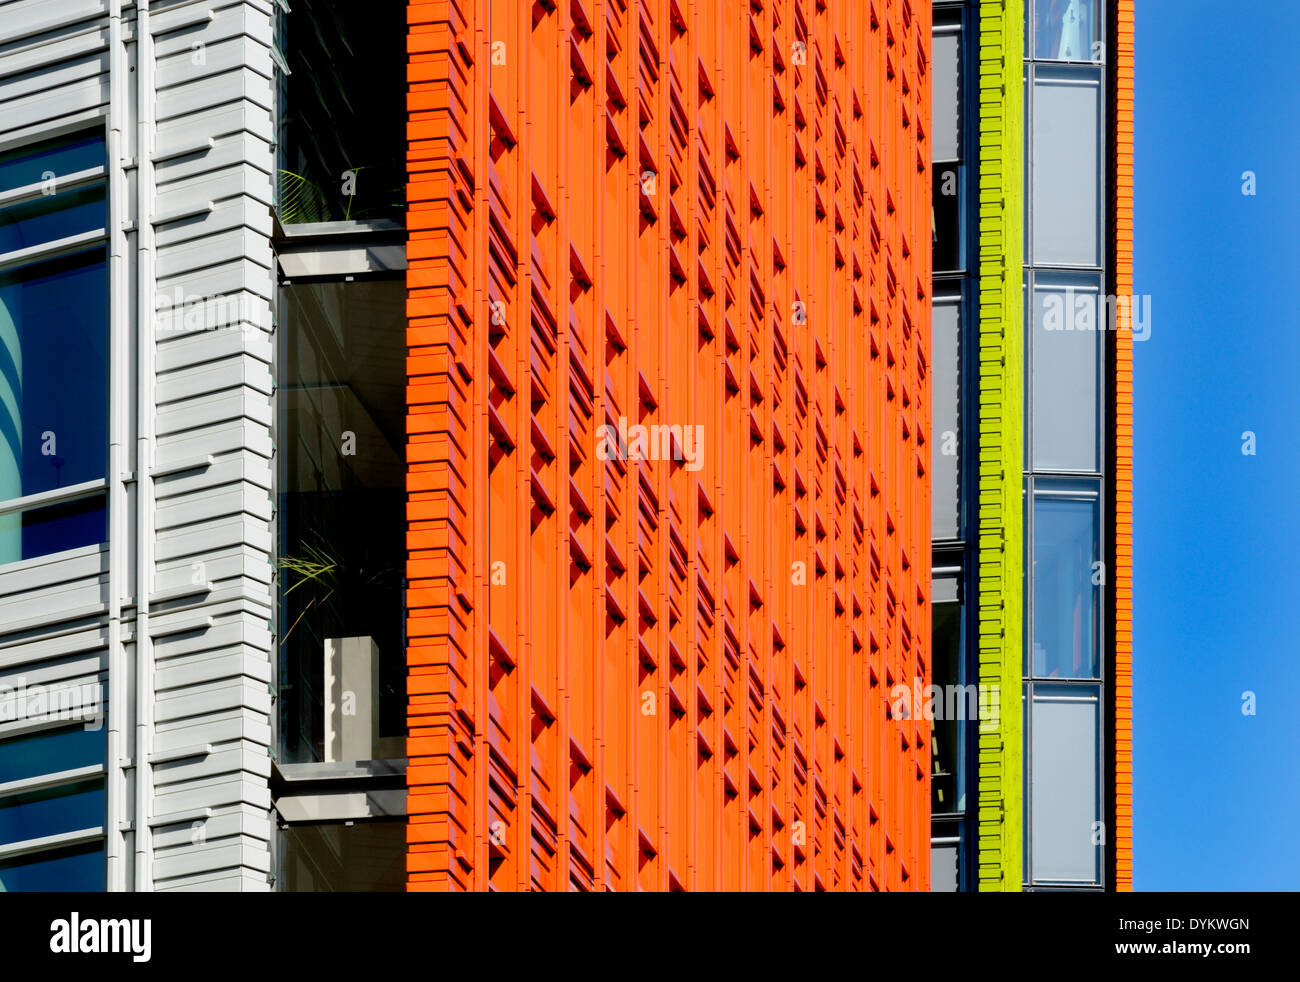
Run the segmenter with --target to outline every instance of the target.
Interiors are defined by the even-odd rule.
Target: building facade
[[[936,685],[978,686],[981,706],[997,705],[992,718],[949,717],[936,723],[932,841],[934,888],[972,890],[1127,889],[1131,887],[1131,536],[1132,342],[1140,333],[1131,296],[1133,6],[1117,0],[1027,0],[1026,4],[935,3],[935,186],[934,432],[953,439],[934,442],[934,637]]]
[[[814,0],[587,0],[516,5],[486,0],[8,0],[0,18],[0,887],[6,890],[732,890],[1123,889],[1130,883],[1131,347],[1131,257],[1132,0],[1013,3]]]
[[[891,716],[892,688],[927,681],[929,339],[929,25],[923,5],[789,2],[686,4],[670,0],[577,0],[569,4],[431,3],[411,5],[409,549],[409,869],[411,889],[927,889],[928,724],[909,714]]]

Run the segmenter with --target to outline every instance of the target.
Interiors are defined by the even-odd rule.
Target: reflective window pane
[[[76,134],[0,153],[0,191],[41,184],[50,173],[60,177],[103,166],[105,162],[105,141],[101,132]]]
[[[0,798],[0,845],[103,826],[105,821],[105,793],[101,779],[98,785],[79,784]]]
[[[959,888],[959,844],[954,841],[934,842],[931,847],[931,892],[957,892]]]
[[[283,224],[384,219],[405,222],[406,106],[402,100],[368,98],[366,92],[405,92],[406,41],[405,4],[389,2],[371,3],[331,0],[295,0],[278,12],[276,39],[287,60],[290,75],[281,77],[280,161],[276,189],[277,211]]]
[[[960,333],[960,312],[959,297],[936,297],[932,309],[932,345],[931,368],[932,386],[931,461],[932,495],[932,540],[956,539],[960,532],[960,438],[961,430]]]
[[[291,826],[281,831],[283,890],[290,892],[402,892],[406,885],[406,842],[405,823],[400,821],[359,821],[351,824],[335,823],[306,826]]]
[[[42,732],[23,737],[0,740],[0,784],[91,765],[103,763],[105,756],[105,729],[87,729],[82,724],[66,729]],[[27,709],[19,703],[18,689],[6,701],[0,692],[0,711],[6,711],[7,718],[16,718]]]
[[[1033,520],[1033,567],[1032,571],[1033,671],[1035,678],[1099,678],[1098,640],[1099,590],[1093,579],[1099,580],[1098,497],[1095,484],[1090,493],[1076,496],[1035,493]]]
[[[932,184],[932,264],[934,273],[956,271],[963,268],[962,249],[962,238],[964,202],[963,169],[959,164],[945,163],[934,165]]]
[[[0,273],[0,501],[103,478],[107,469],[108,342],[107,277],[103,249]],[[104,541],[91,504],[20,519],[16,515],[0,519],[0,563],[56,552],[66,542]]]
[[[105,854],[102,844],[78,849],[24,856],[14,860],[0,861],[0,892],[96,892],[105,890]]]
[[[960,50],[961,33],[959,25],[942,25],[937,18],[932,43],[931,83],[932,87],[932,159],[936,161],[955,161],[961,159],[961,117]]]
[[[0,210],[0,255],[107,227],[107,205],[104,185],[63,191]]]
[[[1033,262],[1042,265],[1060,264],[1094,266],[1100,264],[1100,195],[1101,191],[1100,80],[1099,70],[1038,66],[1032,88],[1032,125],[1031,202]]]
[[[1032,361],[1032,456],[1035,470],[1072,470],[1096,472],[1100,466],[1100,428],[1101,344],[1106,313],[1099,305],[1100,279],[1092,274],[1048,274],[1036,273],[1033,296],[1031,353]]]
[[[1100,763],[1099,759],[1100,689],[1096,686],[1035,684],[1032,696],[1030,778],[1031,810],[1031,876],[1034,881],[1099,882],[1101,861],[1100,834]]]
[[[1094,57],[1094,43],[1098,38],[1098,20],[1095,0],[1033,0],[1035,13],[1033,34],[1035,57],[1041,59],[1076,61],[1092,61]]]
[[[405,285],[400,279],[290,285],[282,292],[278,444],[280,508],[280,706],[283,760],[301,762],[324,760],[325,658],[336,640],[354,638],[377,649],[379,669],[378,709],[381,745],[375,757],[404,757],[406,670],[404,645],[405,473]]]

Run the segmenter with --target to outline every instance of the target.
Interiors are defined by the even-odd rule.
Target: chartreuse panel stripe
[[[1021,884],[1023,822],[1021,673],[1023,588],[1022,448],[1023,416],[1022,239],[1023,139],[1022,73],[1024,0],[980,0],[978,7],[978,437],[978,672],[980,685],[997,694],[996,724],[981,720],[978,736],[978,889],[1019,891]]]

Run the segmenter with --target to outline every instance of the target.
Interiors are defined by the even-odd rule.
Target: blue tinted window
[[[0,191],[39,184],[45,181],[50,173],[60,177],[102,166],[105,162],[105,146],[102,134],[80,135],[50,141],[0,154]]]
[[[1099,590],[1093,579],[1099,580],[1098,506],[1096,495],[1077,497],[1035,496],[1033,522],[1033,675],[1044,678],[1098,678]]]
[[[20,738],[0,741],[0,784],[32,777],[103,763],[105,756],[105,729],[89,730],[79,725],[72,728],[44,732]]]
[[[107,469],[108,340],[107,279],[103,250],[32,265],[0,276],[0,501],[103,478]],[[0,562],[11,562],[105,540],[104,504],[101,497],[43,509],[24,516],[0,515]]]
[[[98,786],[84,784],[60,787],[31,793],[0,798],[0,844],[16,842],[103,826],[105,821],[105,793],[101,778]]]
[[[0,254],[37,249],[30,263],[0,273],[0,502],[104,479],[107,471],[109,289],[105,248],[99,245],[74,255],[40,260],[39,248],[78,234],[103,230],[107,224],[106,183],[61,191],[57,178],[105,165],[104,137],[84,134],[0,154],[0,191],[46,183],[52,191],[0,211]],[[103,494],[86,499],[0,516],[0,564],[104,542],[107,535]]]
[[[107,225],[107,205],[103,184],[96,186],[63,191],[0,210],[0,254],[11,252],[91,231],[104,229]]]
[[[0,892],[82,892],[101,891],[105,889],[105,858],[103,845],[54,854],[46,853],[0,862]]]
[[[31,558],[104,542],[107,538],[106,511],[106,497],[101,494],[95,496],[28,511],[21,514],[22,527],[21,532],[22,558]],[[5,521],[0,517],[0,536],[4,535]]]

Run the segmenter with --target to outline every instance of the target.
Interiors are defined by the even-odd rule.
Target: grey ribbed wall
[[[110,723],[121,736],[121,767],[111,767],[109,834],[119,856],[109,885],[136,887],[136,843],[148,843],[146,889],[268,889],[271,632],[271,291],[272,115],[271,0],[165,0],[149,4],[154,82],[152,152],[141,162],[137,148],[137,4],[121,2],[119,79],[113,79],[109,0],[12,0],[0,3],[0,148],[39,138],[52,127],[108,125],[110,92],[117,92],[123,161],[109,160],[110,186],[121,206],[125,252],[111,279],[117,292],[112,337],[123,353],[115,382],[121,473],[110,476],[110,506],[116,514],[110,545],[0,567],[0,683],[101,678],[115,665]],[[144,268],[162,296],[237,298],[246,320],[188,332],[145,321],[155,338],[145,394],[153,436],[141,453],[137,378],[139,228],[152,215],[155,252]],[[154,500],[143,530],[154,551],[147,602],[152,689],[145,748],[154,787],[149,816],[136,815],[134,765],[141,755],[136,727],[137,481]],[[152,171],[156,193],[141,203],[135,195],[143,169]],[[109,583],[119,583],[120,619],[114,625]],[[0,736],[23,725],[0,723]]]

